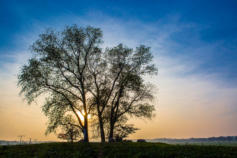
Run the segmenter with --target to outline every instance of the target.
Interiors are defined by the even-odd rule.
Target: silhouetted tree
[[[96,106],[97,110],[98,122],[100,128],[101,138],[104,142],[105,132],[104,126],[110,129],[106,129],[109,136],[109,141],[114,139],[114,132],[116,125],[122,118],[125,125],[124,117],[126,121],[128,115],[138,117],[151,118],[154,107],[150,102],[153,97],[151,90],[151,86],[144,81],[143,77],[146,76],[156,74],[157,70],[155,66],[151,63],[153,58],[150,52],[150,48],[142,45],[138,47],[134,50],[129,48],[124,47],[122,44],[120,44],[114,48],[108,49],[104,52],[102,57],[98,57],[97,61],[92,70],[92,75],[95,83],[91,91],[94,97],[94,102]]]
[[[40,35],[38,40],[32,45],[32,49],[35,54],[29,61],[28,64],[23,66],[18,77],[18,84],[22,87],[21,91],[25,96],[29,103],[30,103],[43,93],[48,95],[44,106],[49,107],[55,107],[52,109],[61,114],[61,115],[67,111],[70,111],[77,118],[78,124],[84,135],[84,141],[89,142],[88,131],[88,115],[90,112],[90,107],[88,95],[88,91],[91,87],[92,82],[88,67],[89,61],[94,59],[92,58],[100,52],[98,45],[101,41],[102,33],[100,29],[91,27],[79,28],[75,25],[68,27],[62,32],[57,32],[49,30],[45,33]],[[83,121],[78,114],[78,110],[83,116]]]
[[[115,140],[117,143],[119,139],[121,142],[123,139],[127,137],[131,134],[135,133],[138,128],[135,128],[133,124],[129,124],[116,122],[113,130],[113,137],[109,137],[110,135],[110,131],[111,129],[109,128],[108,136],[109,140],[109,142],[111,142]]]
[[[125,138],[129,135],[135,133],[138,128],[135,128],[133,124],[126,124],[127,120],[128,119],[124,116],[120,118],[116,123],[114,127],[114,131],[115,141],[118,142],[122,141]]]
[[[115,84],[113,92],[115,92],[111,96],[112,99],[110,100],[109,105],[110,108],[107,109],[109,113],[109,124],[110,128],[109,135],[109,140],[112,140],[114,136],[114,131],[116,124],[122,117],[131,116],[148,118],[152,118],[152,112],[155,110],[153,105],[150,102],[153,97],[151,90],[151,86],[148,84],[146,84],[143,78],[146,75],[151,75],[156,74],[157,69],[155,68],[154,64],[151,63],[153,58],[150,52],[150,48],[143,46],[137,47],[135,51],[132,49],[124,47],[121,44],[116,47],[109,50],[108,57],[108,61],[111,66],[110,73],[114,76],[118,76]]]
[[[60,129],[64,130],[62,132],[58,134],[58,138],[66,140],[72,142],[78,139],[78,136],[79,138],[81,133],[80,130],[76,124],[75,126],[75,121],[69,116],[70,117],[66,117],[62,122],[60,122],[59,126],[63,127]]]

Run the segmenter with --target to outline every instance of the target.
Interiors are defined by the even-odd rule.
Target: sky
[[[180,138],[203,137],[237,135],[237,68],[237,1],[199,0],[195,1],[185,0],[165,0],[155,1],[151,0],[141,1],[110,0],[98,1],[94,0],[82,1],[47,1],[43,0],[27,1],[0,0],[0,7],[0,128],[0,140],[16,140],[18,135],[25,135],[25,139],[33,138],[39,140],[56,140],[55,134],[44,136],[47,120],[41,111],[41,101],[29,105],[19,93],[20,89],[17,85],[17,75],[21,67],[31,57],[30,46],[37,38],[39,34],[50,28],[60,31],[67,25],[90,26],[102,28],[103,34],[103,47],[113,47],[120,43],[132,48],[144,44],[150,47],[154,58],[154,62],[159,70],[158,75],[145,79],[155,85],[154,93],[155,97],[153,102],[156,106],[156,116],[151,120],[140,120],[133,118],[130,122],[135,124],[140,130],[128,138],[134,139],[141,138]]]

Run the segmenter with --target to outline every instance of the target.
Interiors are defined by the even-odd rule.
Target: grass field
[[[97,143],[48,143],[44,144],[25,145],[5,146],[0,146],[0,158],[91,158],[140,158],[201,158],[237,158],[237,146],[218,146],[184,145],[171,145],[159,143],[113,143],[111,144],[107,143],[103,144]]]

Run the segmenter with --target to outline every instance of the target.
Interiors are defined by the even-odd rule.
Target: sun
[[[84,120],[84,111],[82,111],[82,113],[79,111],[77,111],[77,113],[79,117],[83,122]],[[89,115],[88,113],[88,119],[92,118],[91,117],[90,113]]]

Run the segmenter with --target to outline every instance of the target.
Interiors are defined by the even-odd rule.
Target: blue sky
[[[12,140],[20,133],[42,140],[55,140],[56,137],[45,137],[44,133],[47,120],[41,112],[39,104],[29,107],[19,94],[20,89],[17,85],[17,74],[20,68],[31,55],[29,47],[37,38],[39,34],[50,28],[60,31],[67,25],[76,24],[80,26],[92,26],[101,28],[104,34],[104,40],[103,47],[112,47],[121,42],[127,46],[134,48],[141,44],[149,45],[154,56],[154,62],[158,67],[159,71],[158,76],[146,79],[155,85],[154,93],[155,97],[154,103],[157,108],[156,117],[149,123],[143,121],[135,120],[135,124],[140,130],[130,138],[146,138],[169,137],[181,138],[188,137],[204,137],[226,135],[236,135],[237,129],[237,68],[237,1],[233,0],[218,1],[198,0],[165,0],[161,1],[143,0],[109,0],[101,1],[95,0],[79,1],[20,0],[0,0],[0,102],[0,125],[1,129],[0,138]]]
[[[30,31],[34,30],[35,34],[40,33],[48,27],[57,27],[57,24],[53,24],[56,18],[61,22],[56,22],[63,26],[72,23],[64,17],[73,17],[77,16],[84,19],[88,18],[96,20],[99,13],[100,19],[104,19],[103,17],[114,19],[125,22],[130,21],[131,24],[134,20],[134,25],[138,22],[143,25],[151,25],[159,30],[159,27],[165,27],[169,24],[176,25],[189,25],[169,35],[169,45],[168,46],[169,52],[165,54],[174,58],[182,56],[191,61],[199,62],[192,71],[186,73],[199,73],[218,74],[221,79],[230,81],[234,84],[237,80],[237,15],[237,2],[233,0],[225,1],[220,1],[216,0],[210,1],[191,1],[187,0],[181,1],[170,1],[166,0],[162,1],[134,1],[116,0],[98,1],[94,0],[82,1],[47,1],[43,0],[39,1],[20,1],[6,0],[0,2],[0,58],[0,62],[11,61],[11,59],[5,57],[6,54],[10,54],[15,51],[29,47],[27,44],[22,44],[22,41],[17,37],[27,35]],[[40,31],[36,31],[36,24],[46,24]],[[147,38],[152,38],[154,35],[151,31]],[[89,21],[86,25],[91,25]],[[139,30],[135,33],[139,34]]]

